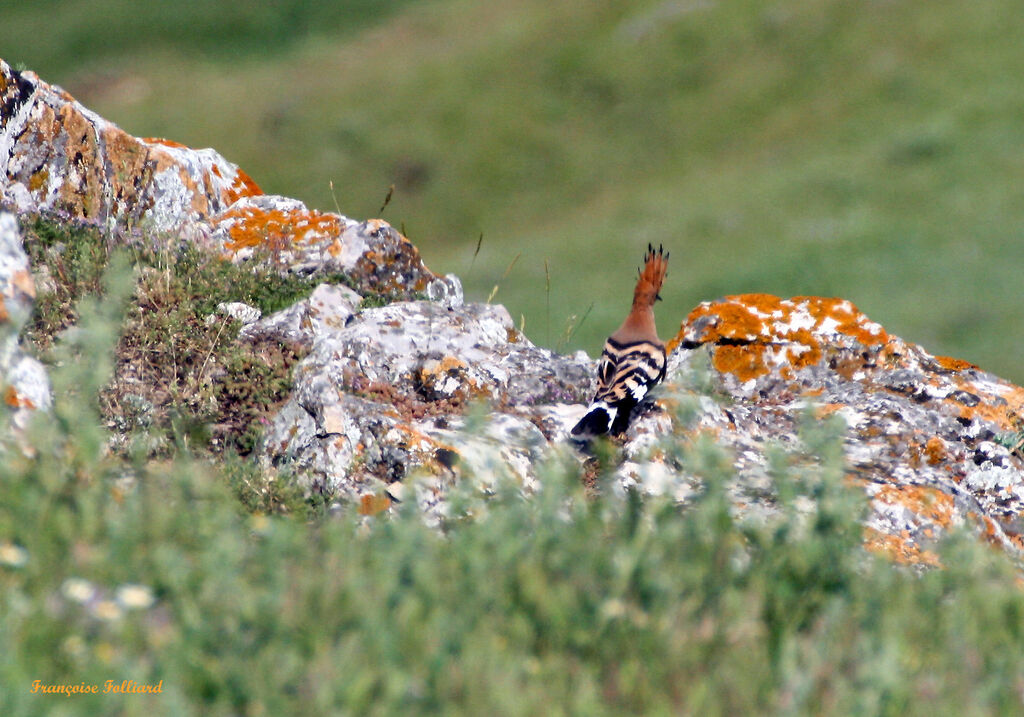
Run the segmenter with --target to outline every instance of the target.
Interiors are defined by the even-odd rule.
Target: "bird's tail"
[[[639,275],[634,294],[634,306],[653,306],[655,301],[661,299],[659,294],[667,273],[669,253],[664,252],[661,244],[656,251],[650,243],[644,258],[644,266],[638,270]]]
[[[617,409],[601,401],[598,401],[591,405],[588,411],[571,430],[571,435],[578,440],[584,440],[608,433],[617,416]]]

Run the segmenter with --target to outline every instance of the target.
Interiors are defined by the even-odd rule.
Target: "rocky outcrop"
[[[672,495],[683,503],[702,486],[673,457],[669,444],[707,434],[730,453],[736,476],[728,488],[737,513],[769,517],[775,510],[775,489],[770,467],[772,450],[796,450],[800,423],[831,415],[845,424],[843,447],[851,479],[862,485],[872,501],[865,534],[869,545],[907,563],[935,563],[929,547],[950,525],[973,524],[992,540],[1013,551],[1023,548],[1019,518],[1024,494],[1024,463],[1013,442],[1021,425],[1024,390],[964,362],[933,355],[888,333],[845,300],[805,297],[788,300],[752,294],[702,304],[689,315],[671,343],[670,371],[657,408],[639,416],[623,441],[617,488]],[[338,318],[320,323],[301,337],[313,350],[297,370],[295,396],[274,420],[265,442],[265,456],[275,464],[301,466],[310,488],[359,500],[372,513],[415,485],[421,505],[437,513],[448,483],[502,473],[516,477],[527,491],[536,486],[535,465],[553,444],[567,445],[568,431],[591,393],[596,366],[582,356],[560,357],[533,346],[516,331],[503,308],[475,304],[446,308],[425,302],[407,302],[355,313],[350,299],[344,309],[321,307],[317,313]],[[486,401],[488,416],[473,432],[460,432],[468,402]],[[693,419],[681,421],[669,407],[688,395],[697,408]],[[694,372],[709,376],[711,390],[695,390]]]
[[[30,316],[35,297],[35,285],[14,214],[0,212],[0,390],[13,427],[19,431],[24,429],[31,415],[38,409],[49,409],[52,401],[50,383],[44,367],[35,359],[24,353],[18,344],[20,331]]]
[[[537,466],[553,454],[587,460],[566,438],[593,391],[596,364],[583,354],[560,356],[530,343],[500,306],[465,303],[457,276],[439,277],[424,266],[415,247],[388,224],[310,210],[297,200],[263,194],[250,177],[212,150],[194,150],[166,140],[134,138],[75,102],[66,92],[0,62],[0,208],[94,221],[129,236],[134,227],[178,241],[193,241],[233,262],[267,262],[282,271],[329,278],[306,299],[269,317],[243,305],[224,305],[220,310],[246,323],[238,340],[278,340],[308,352],[295,371],[293,396],[270,420],[259,455],[265,464],[281,468],[311,490],[354,502],[364,514],[383,512],[397,500],[417,502],[432,521],[445,514],[447,490],[459,481],[489,492],[500,475],[512,478],[527,493],[540,488]],[[935,564],[930,545],[953,525],[969,525],[1008,551],[1022,551],[1024,390],[957,359],[937,357],[886,332],[843,299],[747,295],[703,303],[690,313],[673,339],[667,379],[655,403],[642,409],[616,448],[622,458],[612,489],[667,494],[684,504],[702,485],[679,459],[679,444],[707,437],[725,449],[735,470],[726,489],[738,514],[769,519],[777,509],[773,463],[781,455],[798,461],[800,426],[827,417],[842,424],[842,449],[848,475],[871,497],[865,535],[868,545],[906,563]],[[51,400],[44,370],[18,350],[17,334],[29,311],[34,289],[12,217],[0,214],[0,378],[16,424]]]
[[[95,221],[104,225],[146,223],[156,231],[175,231],[225,210],[242,197],[261,194],[253,180],[212,150],[193,150],[166,140],[135,138],[76,102],[66,91],[43,82],[32,71],[17,72],[0,59],[0,176],[5,180],[0,191],[0,202],[16,211],[51,212],[69,217]]]
[[[689,315],[672,341],[669,375],[657,406],[639,416],[623,441],[617,488],[672,495],[683,503],[702,486],[674,458],[669,445],[707,434],[730,453],[736,476],[728,488],[737,513],[768,517],[775,511],[775,488],[770,469],[772,450],[797,451],[800,424],[832,415],[845,426],[843,446],[850,478],[862,485],[872,501],[866,528],[868,545],[909,563],[935,563],[930,547],[950,525],[974,524],[991,539],[1014,552],[1024,547],[1019,519],[1024,493],[1024,462],[1014,443],[1021,425],[1024,390],[964,362],[933,355],[888,333],[845,300],[805,297],[788,300],[752,294],[702,304]],[[419,502],[431,513],[442,512],[445,487],[458,480],[492,481],[495,474],[513,475],[527,491],[537,487],[536,465],[553,446],[569,446],[567,431],[582,412],[592,389],[596,366],[583,356],[561,357],[536,347],[515,330],[504,308],[485,305],[441,306],[427,302],[403,302],[359,312],[351,298],[322,286],[306,306],[263,320],[267,332],[285,324],[308,327],[285,334],[312,348],[297,370],[295,396],[273,420],[263,448],[268,462],[297,467],[310,489],[358,501],[370,511],[384,508],[414,485]],[[466,410],[475,401],[487,406],[486,416],[468,433]],[[688,395],[696,407],[694,419],[682,420],[670,408]],[[695,390],[694,372],[710,377],[710,389]]]
[[[704,401],[695,426],[682,429],[684,433],[708,432],[730,449],[737,470],[736,505],[771,505],[767,447],[792,445],[799,424],[809,412],[815,417],[836,416],[845,424],[844,451],[850,478],[862,484],[872,500],[867,536],[869,544],[907,562],[935,562],[927,547],[951,524],[974,523],[992,540],[1015,551],[1024,547],[1020,518],[1024,493],[1024,462],[1015,441],[1024,421],[1024,390],[963,361],[934,355],[887,332],[844,300],[809,297],[784,300],[768,295],[745,295],[701,304],[686,318],[673,342],[670,381],[681,382],[693,365],[707,365],[723,402]],[[658,489],[669,487],[684,495],[690,487],[673,465],[663,465],[660,470],[637,467],[627,477],[645,486],[644,471],[659,477]]]
[[[62,89],[44,82],[31,72],[18,72],[0,59],[0,208],[90,221],[109,228],[141,228],[149,232],[201,243],[232,261],[266,261],[288,272],[325,274],[344,273],[359,290],[401,296],[423,294],[435,283],[434,292],[454,293],[447,280],[426,269],[415,246],[383,220],[359,222],[340,215],[313,211],[297,200],[264,194],[248,175],[212,149],[195,150],[165,139],[136,138],[84,107]]]
[[[410,473],[419,473],[416,483],[424,507],[437,507],[447,482],[468,471],[487,484],[498,473],[509,472],[528,488],[536,483],[533,466],[550,440],[564,435],[575,410],[567,405],[583,403],[593,389],[593,367],[583,353],[568,358],[535,346],[515,328],[507,311],[502,306],[422,301],[397,303],[356,312],[352,298],[335,287],[322,286],[298,309],[288,309],[244,330],[247,339],[283,335],[311,350],[296,370],[294,396],[273,420],[264,440],[264,455],[272,464],[299,466],[310,489],[354,499],[384,494],[395,497],[405,492],[401,481]],[[460,432],[473,405],[486,406],[489,417],[475,433]]]

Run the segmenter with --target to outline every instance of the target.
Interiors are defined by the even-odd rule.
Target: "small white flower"
[[[27,561],[29,556],[27,550],[17,545],[8,542],[0,543],[0,565],[4,565],[10,567],[22,567]]]
[[[119,587],[116,592],[116,601],[122,607],[129,610],[136,609],[146,609],[152,606],[155,602],[155,598],[152,591],[148,586],[137,584],[126,584]]]
[[[95,587],[87,580],[80,578],[67,578],[62,585],[61,591],[66,598],[76,603],[83,604],[92,599],[96,592]]]
[[[74,658],[81,658],[86,654],[87,650],[84,640],[78,635],[71,635],[62,642],[61,648],[66,654]]]
[[[110,621],[118,619],[122,616],[122,610],[115,601],[104,599],[99,601],[92,607],[92,611],[95,616],[101,620]]]

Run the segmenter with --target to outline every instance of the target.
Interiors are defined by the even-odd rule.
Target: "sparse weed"
[[[251,453],[261,429],[260,420],[286,399],[291,387],[290,370],[302,353],[295,347],[272,343],[248,344],[237,341],[239,323],[217,314],[218,303],[240,301],[254,306],[266,314],[288,306],[307,295],[320,282],[349,282],[348,277],[336,276],[311,278],[279,273],[262,263],[239,267],[190,246],[178,247],[167,241],[137,241],[128,245],[136,267],[135,288],[116,349],[116,369],[110,383],[99,393],[106,422],[128,432],[141,431],[151,435],[144,443],[157,453],[173,449],[176,433],[194,449]],[[50,277],[40,284],[34,318],[24,337],[46,359],[56,336],[77,321],[76,304],[82,297],[103,295],[100,279],[110,256],[110,240],[93,227],[64,224],[41,218],[23,220],[27,249],[36,268]],[[129,437],[121,446],[138,441]]]

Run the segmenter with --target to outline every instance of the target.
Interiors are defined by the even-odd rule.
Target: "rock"
[[[907,563],[934,564],[938,558],[928,549],[951,525],[976,525],[988,538],[1013,551],[1024,548],[1019,517],[1024,501],[1024,460],[1009,442],[1020,426],[1024,391],[964,362],[933,355],[888,333],[846,301],[809,297],[786,300],[756,294],[703,303],[691,313],[672,342],[669,376],[658,403],[665,408],[689,394],[694,418],[685,422],[657,405],[638,415],[626,436],[616,489],[668,495],[684,503],[702,488],[700,481],[673,461],[670,443],[707,434],[727,450],[736,473],[726,490],[738,515],[763,521],[775,515],[776,488],[771,469],[773,451],[801,452],[800,426],[808,421],[834,415],[845,425],[843,448],[850,478],[862,486],[871,500],[865,535],[869,546]],[[310,471],[312,486],[362,500],[408,494],[407,477],[416,475],[414,494],[432,521],[445,514],[444,496],[454,481],[469,478],[484,492],[504,472],[529,492],[537,488],[535,468],[552,444],[565,443],[568,429],[583,410],[593,386],[594,364],[588,360],[556,356],[534,346],[516,332],[504,308],[473,304],[450,310],[428,302],[405,302],[363,311],[309,335],[311,352],[296,372],[296,395],[275,420],[264,448],[268,461],[297,463]],[[472,400],[487,400],[488,418],[466,433],[465,406]],[[693,375],[708,375],[709,387],[696,392]]]
[[[726,406],[702,400],[695,425],[683,431],[713,433],[731,452],[738,477],[733,491],[736,505],[771,505],[766,453],[769,446],[794,446],[799,424],[810,410],[815,417],[837,416],[845,423],[844,452],[851,478],[862,484],[872,500],[868,522],[868,544],[905,562],[932,563],[936,557],[926,549],[945,530],[954,524],[977,524],[988,538],[1014,551],[1024,547],[1017,519],[1024,507],[1024,462],[1020,453],[995,439],[1012,440],[1023,423],[1024,390],[962,361],[934,355],[891,335],[844,300],[807,297],[784,300],[768,295],[744,295],[701,304],[687,318],[674,340],[668,382],[681,389],[690,366],[709,366],[715,391],[725,396]],[[661,493],[667,482],[682,497],[693,487],[678,473],[674,482],[660,475],[648,478],[635,469],[627,479]],[[641,422],[633,442],[638,442],[645,429]]]
[[[133,137],[83,106],[61,88],[43,82],[32,72],[17,72],[0,59],[0,208],[90,221],[109,228],[142,226],[151,231],[200,243],[234,261],[264,261],[282,270],[305,274],[345,273],[360,291],[382,293],[392,297],[411,297],[426,292],[432,284],[437,295],[462,297],[460,287],[426,269],[415,246],[383,220],[357,222],[343,216],[309,209],[298,200],[264,194],[247,174],[212,149],[196,150],[166,139]]]
[[[428,300],[443,304],[449,308],[456,308],[462,306],[464,302],[463,288],[460,279],[454,274],[448,274],[442,279],[440,278],[432,280],[427,286],[426,292]]]
[[[258,321],[262,316],[262,312],[256,307],[240,302],[222,302],[217,305],[217,312],[222,315],[240,322],[243,326],[250,325]],[[215,316],[207,318],[212,318],[216,320]]]
[[[269,339],[288,344],[294,344],[308,349],[312,346],[314,339],[328,332],[342,329],[356,312],[362,300],[359,294],[345,286],[329,284],[320,284],[307,299],[298,302],[289,307],[243,327],[238,335],[245,340]]]
[[[417,498],[426,509],[437,510],[447,485],[444,476],[473,475],[481,486],[492,484],[497,465],[506,466],[526,489],[535,485],[533,466],[550,437],[565,436],[572,424],[572,414],[550,404],[585,401],[594,387],[593,367],[586,357],[563,357],[535,346],[516,330],[508,313],[501,305],[465,304],[450,308],[430,301],[415,301],[362,310],[343,320],[311,322],[304,331],[286,331],[310,347],[310,354],[295,368],[293,397],[273,420],[263,443],[263,458],[274,465],[293,464],[305,469],[308,488],[349,497],[379,490],[417,471],[434,476],[433,485]],[[342,317],[353,308],[350,300],[340,292],[331,294],[321,286],[298,315],[316,306],[315,316]],[[471,436],[457,431],[464,423],[463,413],[473,402],[488,402],[493,410],[478,432]],[[303,325],[289,309],[287,322]],[[270,329],[268,325],[250,327],[246,333]]]
[[[537,347],[516,330],[507,311],[499,305],[470,304],[451,310],[427,301],[398,303],[362,311],[339,330],[329,326],[314,341],[310,354],[298,369],[297,380],[308,371],[346,378],[335,382],[339,390],[366,391],[371,384],[387,384],[392,394],[410,401],[469,401],[475,399],[488,399],[509,406],[541,405],[556,401],[583,400],[593,387],[590,362],[559,356]]]
[[[198,221],[222,211],[242,197],[261,192],[246,174],[212,150],[193,150],[166,140],[135,138],[76,102],[66,91],[43,82],[33,72],[17,72],[0,59],[0,203],[19,212],[32,211],[90,220],[106,226],[115,222],[132,225],[144,221],[158,231],[178,231],[186,224]]]
[[[771,452],[801,453],[800,428],[809,421],[834,415],[845,427],[843,448],[850,478],[863,486],[872,501],[866,528],[868,545],[906,563],[933,564],[937,559],[928,547],[951,525],[974,524],[990,539],[1011,550],[1024,549],[1019,518],[1024,502],[1024,460],[1009,442],[1023,422],[1024,391],[965,362],[933,355],[886,332],[846,301],[805,296],[789,300],[752,294],[703,303],[689,315],[672,341],[668,377],[657,404],[639,412],[624,439],[616,489],[668,495],[684,503],[702,488],[699,480],[674,461],[671,445],[708,434],[729,453],[736,476],[725,489],[738,515],[765,521],[777,513]],[[562,445],[593,391],[596,365],[584,356],[563,357],[534,346],[516,330],[503,307],[473,304],[450,308],[430,302],[402,302],[358,312],[351,298],[321,287],[317,300],[283,314],[310,352],[297,369],[295,395],[274,420],[262,450],[266,461],[302,467],[309,487],[358,500],[362,511],[376,513],[411,491],[432,522],[445,514],[445,494],[456,481],[468,480],[485,492],[498,474],[510,476],[528,493],[538,488],[535,467],[555,444]],[[487,403],[486,418],[466,432],[465,410],[476,401]],[[669,408],[687,396],[694,407],[692,420],[682,421]],[[317,324],[299,319],[311,311],[339,318]],[[707,386],[697,391],[694,376],[706,375]]]
[[[31,415],[38,409],[48,410],[52,404],[51,388],[45,369],[39,362],[22,351],[18,343],[20,330],[30,316],[35,297],[35,287],[15,217],[11,214],[0,212],[0,389],[13,427],[18,430],[24,429]]]
[[[341,273],[352,278],[359,291],[385,294],[392,297],[409,297],[425,292],[433,282],[446,288],[433,290],[446,296],[456,291],[455,286],[449,289],[445,280],[429,271],[423,264],[417,248],[391,226],[382,220],[356,222],[339,215],[315,212],[296,200],[266,195],[245,197],[223,212],[211,218],[212,240],[227,259],[238,262],[262,257],[295,273],[319,275]],[[461,297],[461,285],[457,290]]]
[[[458,277],[433,274],[407,239],[382,220],[359,221],[309,208],[297,200],[263,194],[248,175],[211,149],[197,150],[164,140],[132,137],[30,72],[17,72],[0,59],[0,207],[90,221],[106,227],[144,227],[178,241],[194,241],[232,262],[263,262],[281,271],[324,277],[310,298],[262,319],[250,306],[223,307],[244,322],[242,340],[272,339],[302,346],[309,353],[296,368],[293,396],[273,418],[260,450],[264,462],[293,468],[307,488],[353,501],[366,516],[385,511],[395,502],[415,499],[432,521],[443,518],[451,485],[468,482],[485,495],[505,473],[527,493],[539,489],[536,467],[552,451],[568,450],[567,433],[593,393],[597,365],[584,355],[560,356],[529,343],[501,306],[466,304]],[[893,336],[841,299],[747,295],[703,303],[691,312],[672,341],[668,377],[657,401],[640,409],[619,444],[622,460],[613,489],[665,494],[684,504],[703,486],[676,458],[678,443],[708,435],[726,450],[736,474],[725,489],[738,515],[769,521],[777,511],[773,462],[780,453],[801,453],[801,425],[830,417],[842,423],[847,475],[870,496],[866,543],[900,561],[924,565],[938,562],[929,546],[950,526],[966,524],[1009,551],[1024,551],[1024,390],[957,359],[934,356]],[[18,349],[18,332],[29,314],[34,293],[32,275],[11,215],[0,215],[0,378],[16,426],[52,401],[45,370]],[[363,309],[365,294],[391,302],[385,306]]]

